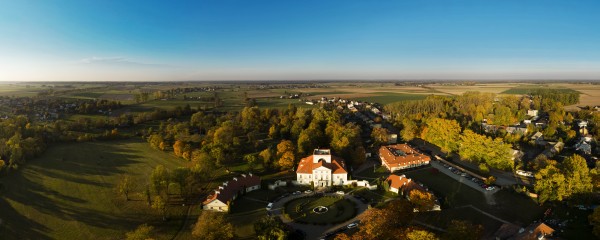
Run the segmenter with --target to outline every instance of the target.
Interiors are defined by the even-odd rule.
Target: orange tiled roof
[[[260,185],[261,181],[260,177],[256,175],[252,174],[243,174],[236,177],[229,181],[225,184],[221,185],[219,188],[215,189],[215,193],[211,194],[207,198],[203,203],[204,205],[209,203],[217,199],[222,202],[226,204],[230,200],[232,199],[234,195],[240,192],[245,188],[253,186]]]
[[[379,150],[379,155],[386,164],[390,167],[404,166],[416,163],[428,162],[430,161],[430,157],[412,148],[406,144],[395,144],[397,145],[382,146]]]
[[[312,171],[316,168],[323,166],[327,168],[332,170],[332,174],[340,174],[347,173],[344,167],[344,163],[343,159],[333,156],[331,158],[331,163],[327,163],[323,161],[320,161],[316,163],[313,163],[313,155],[300,159],[300,162],[296,172],[299,173],[312,174]]]
[[[395,188],[407,194],[411,191],[415,189],[426,192],[429,190],[422,186],[403,175],[399,176],[400,175],[391,174],[387,179],[391,188]]]

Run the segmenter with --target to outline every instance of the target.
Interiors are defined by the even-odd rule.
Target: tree
[[[133,231],[126,233],[126,240],[149,240],[153,239],[151,236],[151,232],[152,232],[154,228],[153,227],[146,224],[144,224],[139,226]]]
[[[433,209],[433,208],[435,204],[435,199],[434,195],[428,192],[422,191],[417,189],[413,189],[409,194],[410,202],[414,204],[417,209],[421,212],[426,211]]]
[[[192,156],[191,160],[193,165],[192,170],[202,176],[206,176],[211,173],[212,173],[215,168],[216,170],[216,159],[213,158],[210,154],[205,152],[201,150],[195,150],[192,152]]]
[[[461,130],[460,124],[454,120],[450,120],[439,118],[433,118],[426,121],[426,126],[421,134],[423,139],[427,141],[440,147],[443,152],[449,152],[457,150],[458,146],[458,142]]]
[[[132,189],[134,186],[134,184],[130,176],[128,175],[123,175],[125,176],[121,176],[119,183],[117,185],[117,189],[119,193],[124,195],[127,201],[129,201],[129,194]]]
[[[0,161],[0,171],[2,171],[5,165],[5,161],[1,160]]]
[[[448,227],[445,239],[452,240],[477,240],[482,238],[483,232],[483,225],[474,225],[468,221],[452,220]]]
[[[278,162],[278,163],[282,170],[288,170],[293,168],[294,166],[295,157],[293,153],[294,152],[289,151],[287,152],[285,152],[280,158]]]
[[[169,175],[169,173],[167,169],[162,165],[157,165],[151,174],[150,178],[153,189],[157,194],[159,194],[165,190],[168,185]]]
[[[404,141],[410,141],[416,137],[417,135],[418,128],[415,122],[407,118],[406,118],[402,121],[402,125],[403,127],[400,133],[401,136]]]
[[[177,140],[173,146],[173,149],[175,156],[180,157],[184,156],[183,155],[185,143],[179,140]]]
[[[373,140],[375,145],[379,146],[383,144],[387,144],[389,141],[389,134],[386,128],[380,128],[382,127],[378,128],[375,128],[372,130],[371,137]]]
[[[600,238],[600,208],[595,208],[593,212],[588,218],[590,225],[594,226],[593,227],[593,232],[596,237]]]
[[[260,219],[254,224],[254,228],[259,240],[284,240],[288,238],[289,232],[286,225],[282,223],[281,219],[267,216]]]
[[[538,200],[540,204],[542,204],[547,201],[551,201],[556,200],[560,201],[566,196],[568,192],[567,188],[566,179],[559,169],[554,165],[549,165],[539,171],[535,175],[536,181],[534,185],[534,189],[538,195]]]
[[[584,194],[591,193],[593,188],[592,181],[588,167],[584,158],[578,155],[574,155],[564,160],[562,166],[567,183],[568,195],[579,194]]]
[[[263,161],[263,165],[266,167],[272,166],[273,156],[271,149],[267,148],[265,149],[259,153],[259,155],[262,159]]]
[[[433,233],[429,232],[425,230],[416,230],[408,229],[406,235],[406,239],[409,240],[438,240],[437,236]]]
[[[277,154],[278,156],[282,156],[284,153],[291,152],[293,153],[295,150],[293,143],[289,140],[282,140],[277,146]]]
[[[151,207],[156,210],[162,215],[164,221],[165,219],[166,221],[166,209],[167,205],[163,198],[160,196],[158,195],[154,197]]]
[[[199,239],[210,240],[233,239],[233,227],[231,223],[227,222],[222,214],[214,212],[208,211],[203,211],[198,218],[198,219],[192,230],[192,235]]]

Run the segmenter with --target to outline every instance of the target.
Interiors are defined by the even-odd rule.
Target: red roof
[[[331,170],[333,174],[343,174],[347,172],[344,167],[344,160],[340,158],[333,156],[331,158],[331,164],[324,161],[320,161],[316,163],[313,163],[313,156],[311,155],[300,160],[300,162],[296,172],[299,173],[312,174],[312,171],[316,168],[323,166]]]
[[[415,189],[426,192],[429,190],[427,189],[416,182],[411,180],[411,179],[403,175],[399,176],[400,175],[391,174],[387,179],[391,188],[395,188],[405,193],[405,194],[409,194],[410,192],[411,191]]]
[[[426,162],[430,162],[430,157],[412,148],[406,144],[395,144],[397,145],[382,146],[379,150],[379,156],[390,168]]]
[[[260,185],[261,181],[260,177],[256,175],[250,174],[243,174],[225,183],[216,189],[214,194],[209,195],[203,204],[207,204],[217,199],[225,204],[229,201],[238,193],[242,192],[245,188]]]

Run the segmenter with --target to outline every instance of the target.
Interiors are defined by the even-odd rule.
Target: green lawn
[[[420,100],[424,99],[429,95],[421,94],[410,94],[402,93],[382,92],[375,92],[376,96],[362,97],[357,98],[357,100],[371,102],[373,102],[381,104],[387,104],[395,102],[410,100]]]
[[[295,199],[290,201],[285,204],[285,212],[292,220],[299,222],[321,224],[339,223],[348,220],[356,215],[356,211],[354,203],[344,198],[332,196],[327,196],[323,197],[304,197]],[[325,212],[320,214],[313,212],[313,209],[320,206],[323,206],[329,209]]]
[[[5,188],[0,197],[0,217],[2,221],[0,232],[1,239],[122,239],[125,233],[144,223],[149,223],[155,227],[156,239],[170,239],[177,231],[181,225],[181,217],[188,208],[172,205],[168,209],[170,220],[164,223],[157,212],[149,208],[137,193],[147,182],[151,171],[157,164],[162,164],[171,170],[182,165],[182,161],[167,153],[151,149],[147,143],[139,140],[121,141],[63,144],[50,147],[43,156],[30,162],[19,170],[2,179]],[[115,193],[114,187],[122,173],[131,175],[138,186],[132,195],[133,200],[128,202]]]
[[[525,196],[514,193],[507,190],[501,190],[495,194],[497,205],[492,206],[487,204],[483,193],[461,183],[440,172],[433,172],[430,168],[405,173],[406,176],[424,184],[431,190],[443,201],[446,208],[453,208],[468,205],[472,205],[495,216],[510,222],[522,225],[528,225],[533,221],[542,217],[542,213],[546,209],[539,206],[531,199]]]

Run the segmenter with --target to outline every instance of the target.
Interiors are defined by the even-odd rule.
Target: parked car
[[[266,206],[266,210],[271,210],[273,206],[273,203],[268,203],[267,208]]]
[[[298,195],[302,193],[300,191],[296,191],[291,194],[296,195]]]
[[[490,186],[485,189],[488,191],[490,191],[495,189],[495,187],[491,186]]]
[[[461,175],[462,177],[466,177],[468,175],[466,173],[462,173]]]
[[[345,194],[344,191],[337,191],[336,194],[340,195],[344,195]]]
[[[354,228],[358,226],[358,223],[352,223],[348,225],[347,226],[348,229]]]
[[[309,189],[309,190],[304,191],[304,193],[307,193],[308,194],[312,193],[312,190]]]

